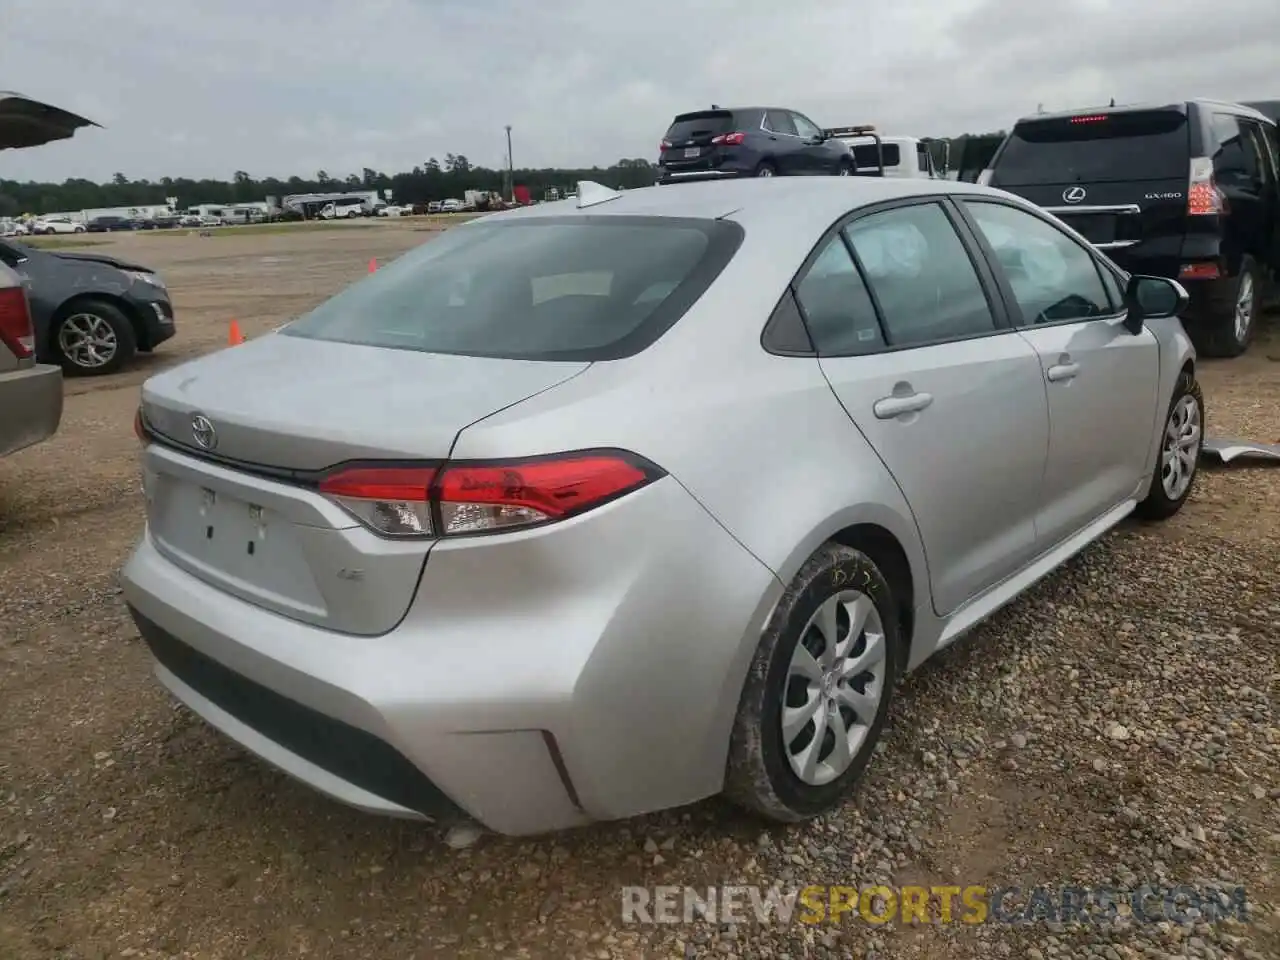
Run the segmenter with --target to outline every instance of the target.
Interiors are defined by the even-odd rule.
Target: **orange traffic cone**
[[[229,345],[237,345],[245,343],[245,339],[237,320],[232,319],[230,325],[229,336],[228,341]]]
[[[377,268],[377,263],[376,258],[371,258],[368,265],[368,272],[372,273],[376,272]]]

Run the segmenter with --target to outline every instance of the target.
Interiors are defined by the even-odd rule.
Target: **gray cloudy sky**
[[[0,0],[0,89],[13,89],[82,113],[104,125],[60,144],[0,154],[0,179],[37,179],[186,176],[227,178],[239,168],[258,176],[310,175],[321,168],[340,177],[368,166],[391,174],[447,152],[464,153],[475,165],[500,166],[505,155],[503,124],[512,124],[516,166],[608,164],[622,156],[651,158],[672,114],[716,103],[770,103],[799,109],[824,126],[868,121],[893,134],[948,135],[999,128],[1042,103],[1049,109],[1148,99],[1280,97],[1280,0],[765,0],[541,0],[211,0]]]

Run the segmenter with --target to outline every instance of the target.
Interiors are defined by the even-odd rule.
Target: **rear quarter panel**
[[[646,351],[630,359],[596,364],[576,379],[472,425],[461,433],[451,456],[458,458],[513,457],[600,446],[625,448],[650,459],[674,476],[739,542],[785,585],[823,541],[853,523],[875,523],[897,537],[911,563],[917,603],[929,603],[924,558],[910,510],[893,480],[839,405],[815,358],[768,355],[760,344],[760,333],[782,291],[811,248],[807,242],[790,257],[776,254],[787,247],[749,233],[742,249],[721,278],[677,325]]]

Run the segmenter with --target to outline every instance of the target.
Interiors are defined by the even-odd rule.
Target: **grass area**
[[[238,225],[206,228],[212,237],[234,237],[249,234],[286,234],[301,231],[328,231],[374,229],[399,223],[418,229],[432,229],[473,219],[480,214],[470,213],[436,214],[396,218],[362,218],[354,220],[317,220]],[[41,249],[64,249],[106,244],[121,235],[117,233],[90,237],[83,235],[51,235],[22,237],[19,241]],[[137,231],[138,236],[189,236],[204,228],[181,227],[162,230]]]
[[[90,239],[82,235],[52,235],[30,236],[18,238],[20,242],[32,247],[42,249],[71,249],[104,244],[109,241],[98,239]]]
[[[375,229],[397,223],[405,223],[420,226],[424,224],[435,225],[458,223],[474,218],[476,214],[443,214],[396,218],[361,218],[353,220],[319,220],[237,225],[221,227],[208,228],[209,235],[216,237],[241,236],[247,234],[286,234],[301,231],[325,231]],[[193,232],[199,232],[198,228],[179,228],[171,230],[158,231],[154,233],[166,235],[187,235]]]

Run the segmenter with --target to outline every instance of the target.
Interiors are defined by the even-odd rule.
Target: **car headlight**
[[[149,272],[128,270],[124,273],[135,281],[145,283],[163,289],[167,290],[167,286],[161,277],[157,274]]]

